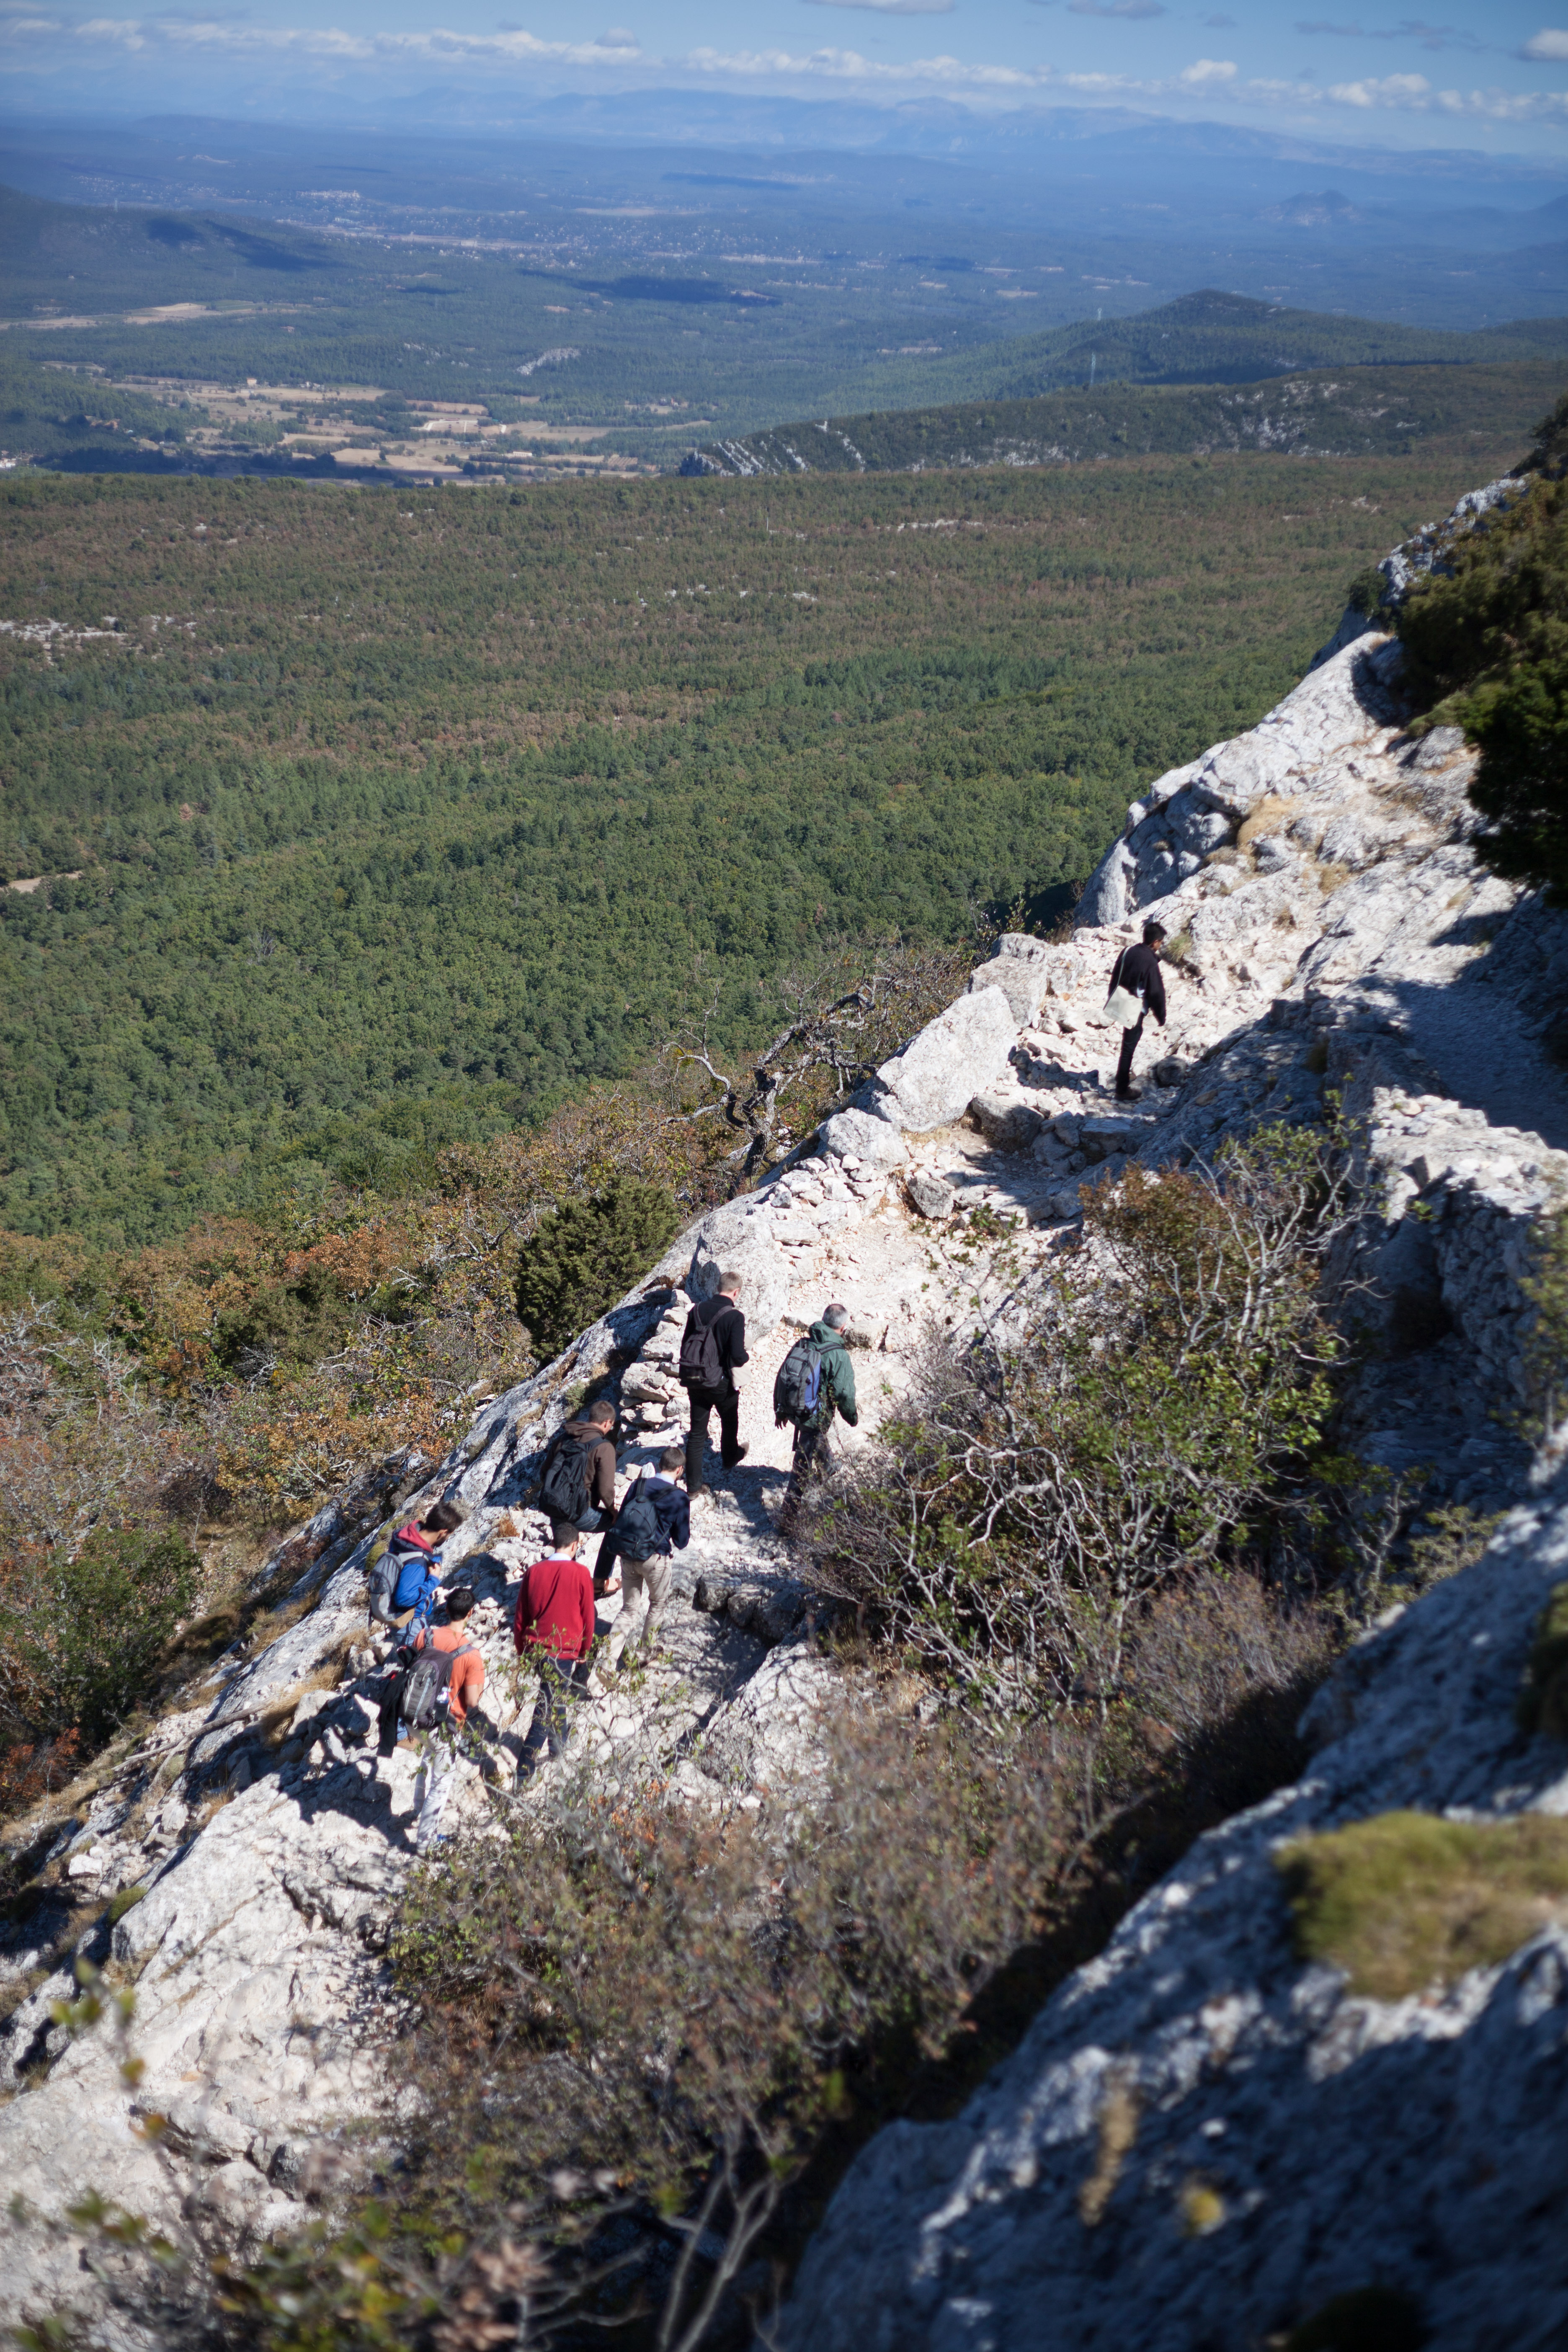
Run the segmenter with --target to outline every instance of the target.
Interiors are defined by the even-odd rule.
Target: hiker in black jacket
[[[685,1550],[690,1539],[689,1500],[676,1482],[683,1475],[683,1455],[678,1447],[661,1452],[656,1471],[645,1475],[624,1498],[620,1549],[622,1607],[610,1638],[609,1664],[616,1665],[629,1636],[633,1615],[640,1596],[647,1594],[647,1610],[640,1635],[640,1647],[646,1652],[654,1648],[673,1584],[673,1550]]]
[[[1110,993],[1121,987],[1138,999],[1142,1007],[1135,1025],[1124,1028],[1115,1085],[1115,1099],[1125,1101],[1138,1100],[1142,1090],[1132,1087],[1131,1076],[1134,1056],[1147,1014],[1152,1011],[1162,1028],[1165,1025],[1167,1007],[1158,950],[1166,935],[1163,925],[1152,919],[1144,923],[1142,943],[1123,950],[1117,960],[1110,977]]]
[[[690,1498],[704,1492],[703,1466],[710,1412],[718,1410],[722,1465],[729,1470],[743,1460],[751,1448],[738,1440],[739,1393],[734,1373],[747,1363],[744,1316],[738,1304],[742,1278],[736,1272],[721,1272],[718,1295],[694,1307],[689,1316],[681,1349],[680,1378],[689,1392],[690,1423],[686,1450],[686,1488]]]

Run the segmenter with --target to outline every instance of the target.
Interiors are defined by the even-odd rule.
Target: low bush
[[[973,1703],[1047,1713],[1093,1693],[1103,1706],[1115,1693],[1129,1622],[1145,1597],[1215,1560],[1261,1554],[1273,1530],[1315,1513],[1316,1464],[1335,1401],[1330,1375],[1341,1349],[1317,1297],[1321,1252],[1350,1208],[1346,1188],[1321,1134],[1278,1129],[1260,1133],[1210,1174],[1126,1171],[1087,1196],[1083,1249],[1010,1302],[1012,1317],[962,1340],[935,1342],[910,1402],[818,1501],[809,1538],[816,1580]]]
[[[0,1582],[0,1723],[13,1733],[50,1736],[75,1729],[90,1748],[151,1695],[162,1654],[180,1619],[189,1612],[198,1587],[199,1564],[177,1529],[97,1528],[77,1550],[58,1549],[35,1567],[22,1595]]]
[[[1568,1738],[1568,1580],[1555,1586],[1536,1622],[1525,1679],[1515,1711],[1521,1729],[1531,1734],[1539,1731],[1556,1738]]]
[[[1441,566],[1410,589],[1394,621],[1406,652],[1407,676],[1429,716],[1460,725],[1481,754],[1470,797],[1488,822],[1475,845],[1494,871],[1532,885],[1545,883],[1559,904],[1568,894],[1568,482],[1562,479],[1563,446],[1568,439],[1567,395],[1538,428],[1536,446],[1523,469],[1530,488],[1507,511],[1490,513],[1456,540]]]

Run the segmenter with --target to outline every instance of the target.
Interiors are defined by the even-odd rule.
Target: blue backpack
[[[792,1347],[780,1367],[774,1384],[773,1405],[776,1427],[790,1423],[801,1429],[816,1425],[822,1397],[824,1351],[805,1337]]]

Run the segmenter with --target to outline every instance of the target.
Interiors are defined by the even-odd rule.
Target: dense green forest
[[[1421,442],[1438,442],[1458,456],[1470,441],[1478,451],[1512,436],[1521,439],[1556,395],[1564,373],[1563,360],[1540,358],[1491,364],[1347,369],[1276,378],[1263,383],[1143,388],[1120,383],[1029,400],[982,403],[803,421],[728,441],[706,443],[684,462],[687,473],[785,474],[1079,463],[1133,454],[1190,455],[1260,447],[1282,456],[1406,453]]]
[[[600,486],[395,494],[290,484],[14,479],[0,494],[0,681],[5,715],[0,862],[46,887],[2,893],[4,1223],[136,1241],[182,1229],[199,1210],[250,1207],[279,1171],[377,1172],[444,1137],[491,1133],[592,1078],[622,1074],[716,988],[715,1036],[738,1046],[772,1013],[780,976],[837,937],[957,937],[980,911],[1037,907],[1091,866],[1142,781],[1254,720],[1295,678],[1337,615],[1347,579],[1472,484],[1474,462],[1241,457],[1205,462],[1131,459],[1088,472]]]
[[[1104,325],[1091,320],[1022,336],[1006,331],[1019,315],[988,271],[951,255],[933,281],[921,257],[674,256],[619,250],[597,220],[594,236],[522,223],[518,236],[405,242],[384,231],[351,235],[227,213],[61,205],[0,189],[0,438],[7,449],[81,465],[122,462],[121,450],[86,420],[104,408],[177,451],[182,416],[138,390],[105,400],[84,369],[118,386],[125,377],[359,388],[347,420],[368,432],[401,430],[409,400],[485,401],[498,418],[522,416],[604,434],[629,456],[672,463],[696,440],[772,426],[781,415],[846,415],[975,399],[1013,401],[1096,381],[1239,383],[1319,367],[1491,363],[1568,352],[1568,321],[1533,319],[1471,334],[1325,315],[1209,290]]]

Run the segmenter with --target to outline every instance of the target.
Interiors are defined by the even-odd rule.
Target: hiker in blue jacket
[[[446,1590],[435,1574],[440,1559],[439,1539],[462,1523],[462,1509],[449,1501],[438,1504],[418,1522],[411,1521],[396,1532],[389,1548],[400,1563],[392,1601],[392,1612],[397,1616],[413,1610],[417,1622],[426,1623],[437,1601],[445,1597]]]
[[[640,1596],[646,1593],[647,1609],[638,1644],[645,1653],[652,1648],[669,1597],[673,1577],[673,1549],[685,1550],[690,1533],[689,1503],[678,1482],[684,1472],[685,1456],[679,1447],[669,1447],[660,1454],[657,1470],[641,1477],[622,1502],[615,1533],[621,1574],[622,1607],[611,1636],[608,1663],[616,1664],[630,1635],[632,1610]]]
[[[837,1415],[853,1428],[858,1420],[854,1371],[843,1335],[849,1323],[849,1312],[842,1303],[833,1303],[787,1354],[774,1385],[775,1425],[794,1424],[792,1468],[778,1522],[782,1533],[794,1530],[801,1498],[809,1481],[825,1474],[831,1462],[830,1427]]]

